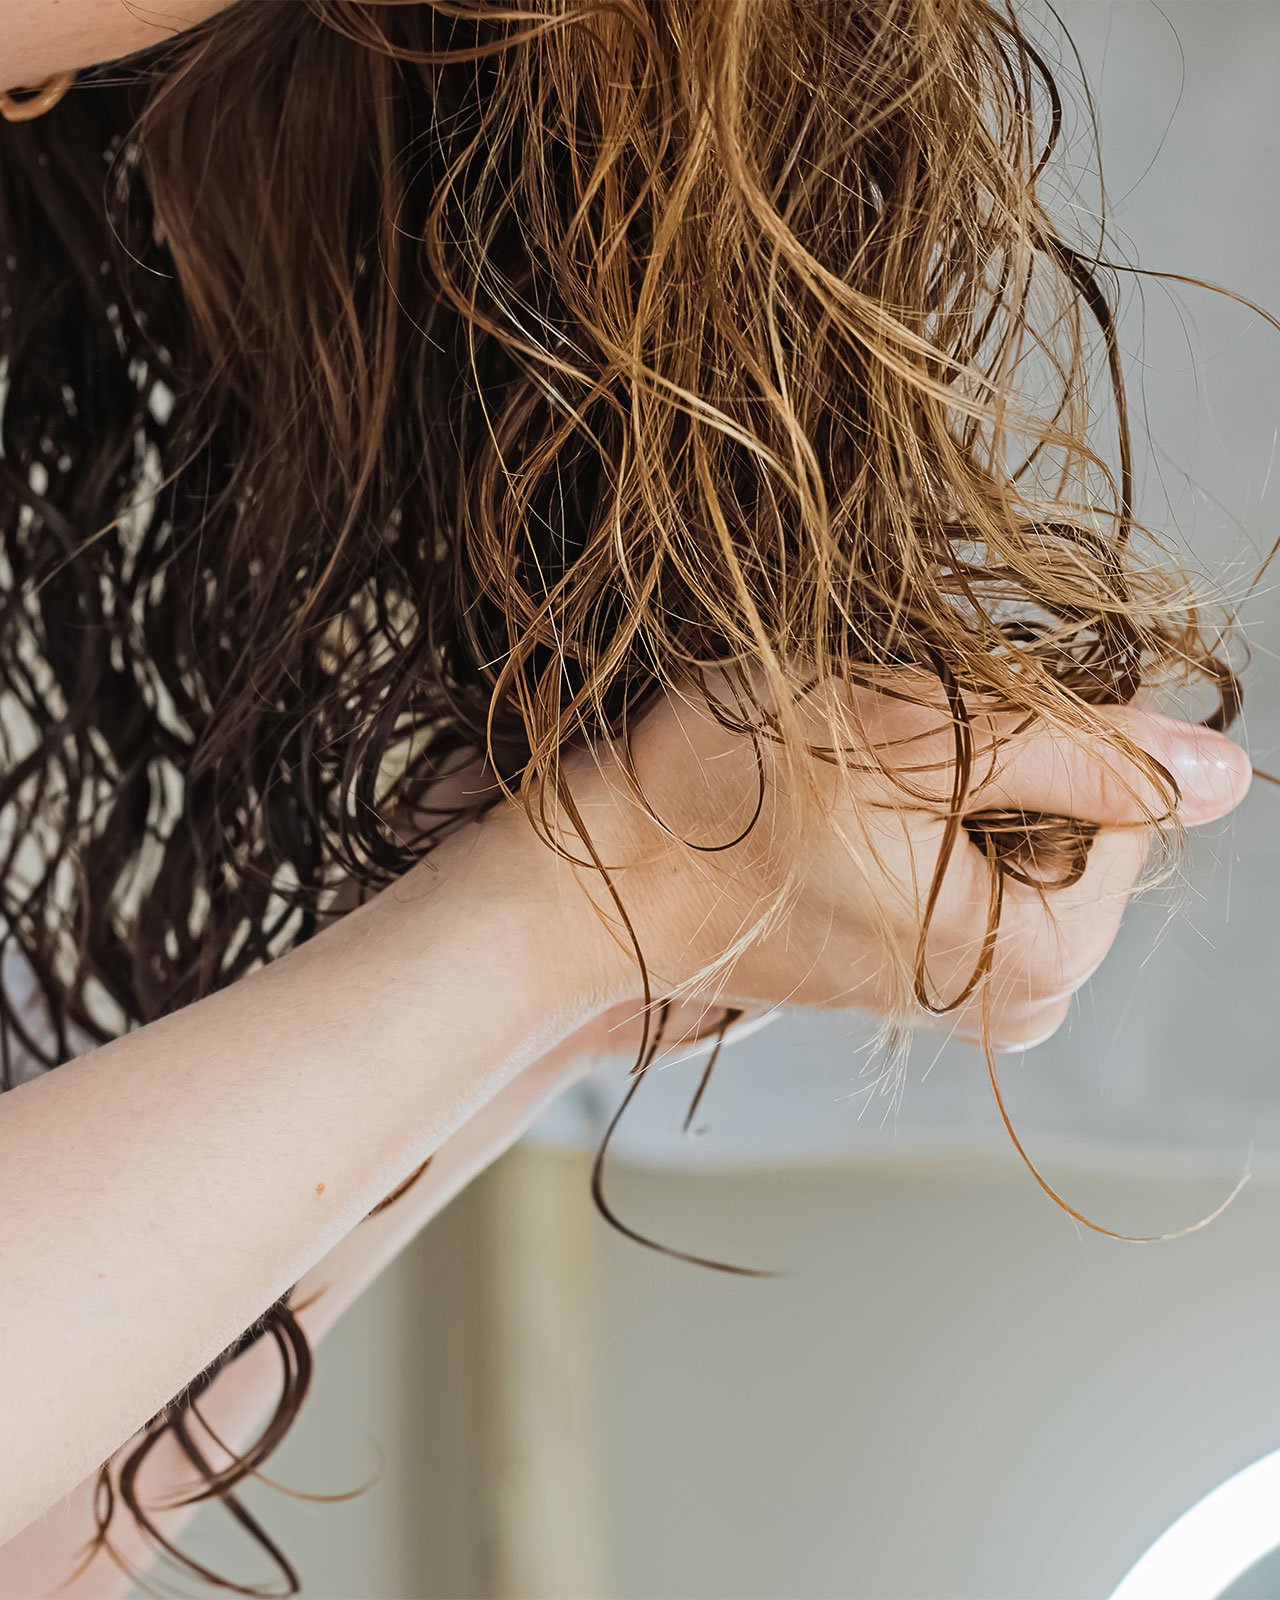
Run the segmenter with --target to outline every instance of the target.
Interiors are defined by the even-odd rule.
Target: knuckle
[[[1071,998],[1067,996],[1014,1014],[1007,1014],[994,1018],[992,1024],[992,1043],[996,1049],[1004,1051],[1019,1051],[1029,1049],[1045,1042],[1058,1031],[1069,1015]]]
[[[1075,993],[1089,980],[1104,962],[1114,943],[1118,930],[1118,923],[1092,925],[1085,936],[1073,939],[1059,952],[1057,961],[1046,965],[1039,975],[1040,985],[1039,991],[1047,1001]]]

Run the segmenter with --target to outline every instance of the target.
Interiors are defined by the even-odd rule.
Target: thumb
[[[1134,707],[1119,707],[1102,714],[1103,732],[1086,734],[1036,726],[1001,740],[992,774],[968,798],[972,809],[996,807],[1069,816],[1102,825],[1145,824],[1166,817],[1176,800],[1177,816],[1186,826],[1201,824],[1228,814],[1242,801],[1250,785],[1253,770],[1246,750],[1222,734]],[[1155,770],[1141,760],[1142,751],[1159,765]],[[1168,775],[1177,791],[1160,778],[1158,768]]]

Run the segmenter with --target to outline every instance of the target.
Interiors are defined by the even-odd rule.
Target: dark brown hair
[[[0,136],[0,341],[6,385],[0,460],[1,918],[36,979],[51,1045],[8,995],[0,999],[5,1079],[16,1055],[56,1066],[78,1033],[102,1041],[231,982],[311,934],[337,885],[385,886],[476,808],[422,810],[431,783],[461,757],[483,752],[498,791],[552,794],[570,741],[616,738],[653,697],[713,662],[752,688],[742,730],[795,747],[796,694],[820,678],[864,684],[907,669],[932,681],[956,718],[956,843],[974,837],[1003,872],[1063,883],[1082,869],[1089,831],[1026,815],[964,817],[970,705],[988,703],[1088,731],[1092,706],[1128,701],[1144,675],[1216,669],[1180,578],[1134,548],[1127,425],[1106,277],[1093,244],[1057,231],[1036,193],[1062,124],[1053,76],[1008,7],[979,0],[554,0],[537,3],[242,3],[131,63],[91,71],[52,113]],[[307,1384],[306,1348],[284,1303],[267,1314],[289,1377],[266,1441],[225,1472],[188,1453],[224,1503],[285,1430]],[[104,1474],[98,1542],[107,1543],[115,1490],[137,1517],[136,1456]],[[1090,421],[1096,382],[1116,396],[1117,437],[1095,444]],[[153,1423],[190,1445],[187,1396]],[[933,1003],[921,959],[904,978],[904,999]]]

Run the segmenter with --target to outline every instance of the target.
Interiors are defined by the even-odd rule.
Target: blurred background
[[[1004,1092],[1020,1136],[1056,1186],[1087,1216],[1125,1233],[1173,1232],[1215,1208],[1247,1168],[1253,1181],[1210,1228],[1173,1242],[1135,1247],[1086,1232],[1050,1203],[1017,1160],[996,1115],[980,1053],[922,1037],[894,1094],[883,1093],[860,1019],[784,1017],[724,1053],[690,1134],[680,1133],[700,1064],[655,1068],[618,1132],[607,1192],[626,1221],[667,1244],[784,1274],[770,1281],[731,1277],[660,1257],[611,1233],[589,1203],[589,1158],[620,1095],[621,1069],[582,1086],[440,1218],[321,1348],[314,1393],[271,1475],[312,1494],[376,1485],[358,1500],[325,1507],[259,1488],[250,1495],[319,1600],[1103,1600],[1151,1541],[1201,1495],[1280,1440],[1280,793],[1259,783],[1235,818],[1199,834],[1178,881],[1131,908],[1116,951],[1052,1043],[1004,1065]],[[1280,7],[1268,0],[1068,0],[1059,9],[1081,58],[1075,62],[1047,11],[1024,10],[1077,105],[1081,67],[1096,98],[1115,249],[1122,259],[1223,284],[1280,314]],[[1223,593],[1239,597],[1279,532],[1280,336],[1245,308],[1201,290],[1124,278],[1122,331],[1140,448],[1141,514]],[[1258,765],[1280,767],[1280,564],[1245,607],[1247,740]],[[1062,173],[1063,204],[1097,211],[1086,123],[1075,114]],[[247,1576],[258,1569],[215,1510],[195,1523],[187,1548]],[[1230,1590],[1231,1600],[1280,1596],[1280,1565],[1264,1563]]]

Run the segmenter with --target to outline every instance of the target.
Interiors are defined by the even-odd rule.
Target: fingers
[[[1115,941],[1126,904],[1141,873],[1154,833],[1152,829],[1118,828],[1102,830],[1091,847],[1088,865],[1080,880],[1069,888],[1042,893],[1007,880],[989,983],[991,1039],[997,1050],[1026,1049],[1050,1036],[1066,1018],[1073,996],[1099,967]],[[961,985],[980,947],[979,910],[972,899],[963,957],[953,960],[943,938],[931,941],[930,978],[941,995],[954,992],[942,983]],[[927,1025],[979,1043],[984,1036],[982,989],[960,1010],[933,1017]],[[982,861],[983,875],[991,869]]]
[[[989,986],[991,1038],[998,1049],[1024,1049],[1050,1036],[1067,1016],[1072,997],[1103,961],[1112,944],[1155,832],[1147,824],[1166,818],[1176,797],[1178,819],[1191,826],[1226,815],[1244,798],[1253,773],[1247,753],[1224,736],[1131,706],[1098,713],[1105,730],[1090,738],[996,716],[975,725],[979,781],[964,800],[967,815],[991,808],[1072,817],[1099,825],[1084,874],[1074,887],[1042,893],[1007,879]],[[947,920],[953,928],[967,925],[970,957],[981,947],[972,935],[985,914],[989,867],[970,858],[951,879],[951,905],[965,904],[968,917]],[[960,1012],[946,1013],[932,1025],[953,1028],[960,1037],[981,1039],[984,1029],[981,988]],[[964,980],[951,989],[939,986],[940,995],[960,992]],[[956,977],[957,962],[941,962]],[[984,738],[989,772],[982,771]]]
[[[1112,744],[1105,735],[1073,735],[1039,726],[1000,740],[992,758],[993,771],[970,795],[965,809],[1004,808],[1069,816],[1104,825],[1147,823],[1165,817],[1173,799],[1161,779],[1132,754]],[[1144,751],[1172,776],[1180,795],[1176,813],[1185,824],[1194,825],[1220,818],[1240,803],[1249,787],[1252,771],[1246,751],[1225,736],[1132,707],[1099,712],[1100,721],[1139,751]],[[992,732],[999,739],[1003,722],[1016,727],[1013,719],[993,719]]]
[[[1001,808],[1070,816],[1102,825],[1147,824],[1167,817],[1175,800],[1165,774],[1178,786],[1178,818],[1188,826],[1208,822],[1229,812],[1245,797],[1252,774],[1247,752],[1223,735],[1132,706],[1094,709],[1098,731],[1065,731],[1019,714],[974,714],[969,725],[974,751],[972,785],[964,803],[967,811]],[[951,804],[956,740],[951,710],[927,685],[916,700],[863,691],[849,700],[854,737],[870,755],[870,766],[887,777],[887,799],[909,793],[940,808]]]
[[[996,1053],[1023,1052],[1045,1042],[1056,1033],[1069,1016],[1075,996],[1069,996],[1059,1000],[1026,1007],[1011,1006],[993,1011],[991,1029],[991,1046]],[[921,1026],[935,1033],[942,1033],[961,1042],[981,1046],[986,1043],[980,1010],[968,1010],[956,1017],[929,1017]]]

